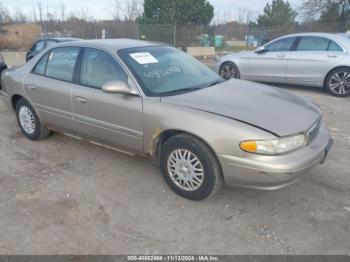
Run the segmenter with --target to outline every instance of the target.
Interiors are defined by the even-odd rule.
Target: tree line
[[[304,0],[301,6],[296,10],[294,10],[288,1],[278,0],[273,0],[272,2],[267,4],[263,11],[263,14],[259,15],[256,22],[253,24],[260,27],[283,26],[290,26],[304,24],[310,24],[310,23],[327,25],[339,31],[345,31],[350,29],[350,0]],[[300,18],[298,22],[296,19],[299,14]]]
[[[214,15],[214,7],[206,0],[111,0],[112,5],[106,11],[111,19],[101,19],[105,20],[130,21],[137,21],[141,23],[175,24],[179,25],[194,24],[208,25],[213,21]],[[282,0],[273,0],[267,4],[260,15],[255,19],[247,13],[247,21],[243,21],[242,16],[243,10],[239,10],[237,17],[228,17],[226,12],[223,15],[225,20],[231,19],[241,23],[245,23],[249,22],[256,26],[261,27],[285,26],[305,23],[316,22],[333,25],[343,31],[349,29],[350,19],[350,0],[304,0],[302,4],[295,10],[288,1]],[[49,21],[61,22],[65,21],[76,20],[92,21],[96,20],[87,8],[82,7],[80,10],[68,10],[66,6],[62,3],[54,7],[48,5],[48,1],[44,2],[39,0],[32,7],[31,14],[23,12],[21,8],[17,7],[10,12],[7,7],[0,3],[0,24],[21,23],[31,22],[38,23]],[[218,17],[216,21],[221,21]]]
[[[70,10],[62,3],[56,6],[48,5],[48,1],[37,0],[29,12],[24,13],[19,7],[9,11],[7,7],[0,3],[0,25],[15,23],[23,23],[30,22],[40,24],[45,32],[62,32],[67,31],[72,32],[72,36],[83,38],[100,38],[102,29],[107,29],[110,37],[122,37],[141,38],[172,43],[185,46],[194,41],[198,41],[198,35],[207,34],[222,34],[228,39],[238,39],[243,40],[246,35],[265,34],[267,40],[283,34],[302,31],[346,31],[350,29],[350,0],[304,0],[300,6],[294,7],[286,0],[270,0],[260,14],[255,16],[251,11],[238,9],[234,16],[223,12],[222,17],[218,17],[220,14],[208,0],[111,0],[111,4],[105,11],[109,18],[97,19],[92,15],[89,9],[83,7],[79,10]]]

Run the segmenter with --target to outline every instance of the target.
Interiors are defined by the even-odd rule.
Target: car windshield
[[[125,49],[119,51],[118,54],[123,60],[138,80],[144,92],[148,96],[166,96],[175,95],[188,92],[191,92],[217,84],[223,80],[210,69],[192,57],[177,49],[167,46],[154,46],[152,47],[148,47]]]

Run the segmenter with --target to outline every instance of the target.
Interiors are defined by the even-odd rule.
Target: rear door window
[[[36,65],[33,71],[35,74],[44,75],[45,73],[46,66],[49,54],[48,52],[47,54],[42,57]]]
[[[67,81],[72,81],[73,77],[73,74],[78,55],[79,55],[80,48],[76,47],[64,47],[58,48],[52,50],[49,55],[47,64],[46,69],[46,76],[60,80]]]
[[[318,52],[337,51],[341,52],[343,51],[341,47],[333,41],[327,38],[321,37],[309,36],[305,36],[301,38],[297,48],[297,51],[316,51],[314,52],[320,51]]]
[[[328,48],[328,51],[337,52],[343,52],[343,50],[339,45],[332,41],[330,41],[330,44]]]

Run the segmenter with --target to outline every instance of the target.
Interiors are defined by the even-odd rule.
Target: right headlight
[[[244,151],[251,153],[266,155],[278,155],[285,154],[289,152],[293,151],[305,145],[307,140],[305,134],[300,134],[292,136],[284,137],[278,139],[268,140],[255,140],[245,141],[240,143],[240,148]]]

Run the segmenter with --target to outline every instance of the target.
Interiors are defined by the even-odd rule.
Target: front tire
[[[325,82],[325,87],[328,92],[329,93],[334,96],[339,97],[346,97],[350,96],[350,68],[342,67],[344,68],[339,68],[334,70],[330,72]]]
[[[220,188],[222,184],[222,174],[221,167],[215,155],[207,145],[200,140],[192,136],[185,134],[181,134],[173,137],[166,141],[162,147],[161,151],[160,164],[161,171],[164,178],[169,186],[174,192],[183,197],[191,200],[198,201],[202,200],[217,192]]]
[[[26,100],[22,99],[21,99],[17,102],[16,107],[16,111],[17,121],[23,135],[29,139],[34,141],[41,140],[46,138],[50,135],[50,131],[49,130],[46,126],[42,124],[38,116],[35,111],[32,107]]]
[[[238,79],[240,78],[240,73],[238,68],[236,64],[230,61],[222,64],[219,71],[219,75],[226,80],[233,79],[231,78]]]

